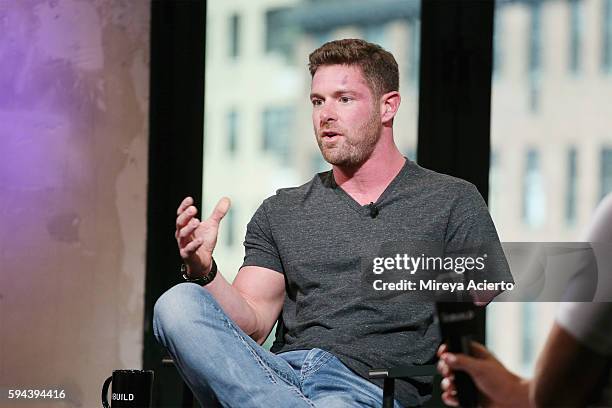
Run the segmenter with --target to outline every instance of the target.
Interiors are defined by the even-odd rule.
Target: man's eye
[[[322,103],[323,102],[319,99],[312,99],[311,101],[313,106],[320,106]]]
[[[351,98],[350,97],[342,96],[344,97],[340,97],[340,102],[345,103],[346,103],[350,102]]]

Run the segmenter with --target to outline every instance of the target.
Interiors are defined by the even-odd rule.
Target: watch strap
[[[183,263],[181,266],[181,271],[183,279],[187,282],[196,283],[202,286],[206,285],[213,281],[216,276],[217,272],[217,266],[213,257],[212,260],[212,265],[211,269],[208,274],[195,278],[191,278],[188,274],[187,265]]]

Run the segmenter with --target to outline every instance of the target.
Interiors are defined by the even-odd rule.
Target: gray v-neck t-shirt
[[[298,187],[281,189],[262,203],[247,226],[244,266],[250,265],[264,267],[284,274],[286,291],[282,314],[284,329],[280,345],[275,347],[275,352],[319,348],[334,354],[348,367],[366,379],[369,369],[391,367],[403,364],[425,364],[432,361],[440,341],[439,329],[434,321],[434,305],[430,302],[415,302],[405,293],[376,297],[364,288],[364,259],[368,264],[383,244],[415,241],[439,243],[445,247],[459,247],[473,242],[500,243],[496,231],[483,199],[473,185],[463,180],[428,170],[407,159],[404,166],[375,203],[377,214],[373,217],[370,207],[360,205],[336,184],[331,171],[317,174],[310,182]],[[417,405],[428,399],[431,389],[427,379],[420,378],[407,381],[396,381],[396,397],[404,406]]]

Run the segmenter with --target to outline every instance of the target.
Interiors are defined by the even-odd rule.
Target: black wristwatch
[[[213,281],[217,273],[217,266],[213,257],[212,260],[212,266],[210,271],[207,275],[196,278],[190,278],[187,273],[188,271],[187,265],[183,263],[181,266],[181,271],[183,279],[187,282],[196,283],[202,286],[206,285]]]

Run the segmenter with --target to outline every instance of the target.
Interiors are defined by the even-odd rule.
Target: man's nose
[[[325,105],[322,109],[320,114],[320,118],[321,124],[332,121],[335,121],[337,118],[335,109],[330,105]]]

